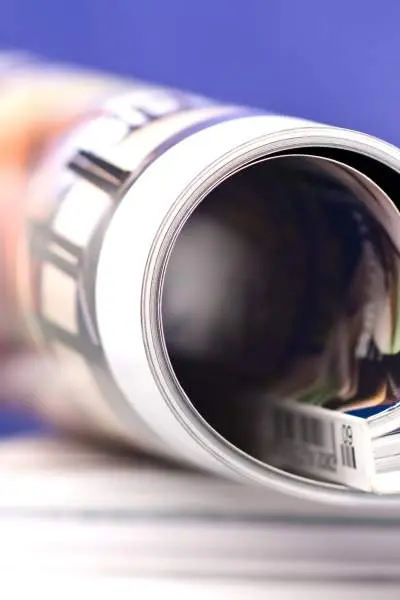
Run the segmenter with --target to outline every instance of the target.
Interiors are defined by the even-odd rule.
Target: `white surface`
[[[49,577],[38,577],[30,573],[25,575],[23,581],[10,577],[2,578],[2,583],[6,592],[3,598],[24,598],[35,593],[42,599],[54,599],[55,593],[58,600],[77,598],[95,598],[99,600],[114,598],[121,600],[136,598],[150,600],[158,598],[180,600],[295,600],[358,600],[378,600],[384,595],[385,600],[398,600],[400,587],[395,583],[382,584],[382,582],[370,583],[341,584],[334,582],[318,584],[309,584],[299,581],[289,583],[236,581],[232,583],[218,580],[205,581],[181,581],[169,578],[156,580],[141,578],[130,578],[108,579],[69,577],[64,579]]]
[[[398,567],[400,560],[400,503],[384,512],[338,509],[216,479],[204,475],[169,469],[153,462],[96,452],[80,444],[47,439],[33,440],[4,442],[0,448],[0,570],[10,576],[69,576],[103,577],[148,578],[148,585],[164,578],[190,581],[194,588],[207,590],[210,580],[217,580],[228,589],[240,590],[245,581],[261,589],[273,585],[308,581],[313,587],[327,581],[331,587],[344,582],[351,586],[361,581],[400,581]]]

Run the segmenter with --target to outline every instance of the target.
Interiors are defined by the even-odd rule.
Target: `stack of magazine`
[[[96,449],[81,442],[48,436],[16,437],[3,441],[0,448],[0,563],[2,571],[10,577],[49,576],[109,578],[127,578],[134,581],[191,583],[194,590],[209,590],[198,597],[217,598],[247,598],[246,590],[285,589],[292,584],[302,598],[303,586],[307,584],[308,598],[324,583],[329,593],[343,585],[346,593],[356,585],[367,594],[371,591],[368,583],[384,579],[398,581],[400,556],[400,510],[395,502],[385,502],[385,510],[381,513],[365,504],[353,508],[312,503],[250,486],[241,485],[142,456],[128,456],[115,450]]]

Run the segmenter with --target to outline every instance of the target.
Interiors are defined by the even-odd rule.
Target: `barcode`
[[[295,414],[289,411],[279,408],[275,408],[273,418],[274,436],[276,440],[286,440],[303,443],[320,447],[325,447],[329,444],[328,433],[322,420],[302,414]]]
[[[378,484],[374,478],[378,469],[374,465],[373,449],[370,429],[365,420],[354,416],[316,406],[312,406],[288,400],[278,400],[271,401],[265,414],[265,433],[266,451],[272,465],[286,470],[368,491],[378,490]]]
[[[355,452],[354,446],[342,444],[341,447],[341,453],[342,465],[353,469],[357,469],[356,457]]]

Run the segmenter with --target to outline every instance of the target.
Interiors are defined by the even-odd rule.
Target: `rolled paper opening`
[[[169,359],[176,377],[193,407],[216,432],[244,453],[264,462],[270,462],[265,442],[265,407],[270,399],[292,399],[337,410],[366,400],[378,391],[385,377],[378,356],[396,357],[398,341],[392,338],[397,316],[397,296],[386,294],[389,283],[398,277],[396,241],[392,221],[383,205],[394,192],[398,175],[375,161],[347,151],[314,148],[272,157],[252,164],[230,176],[211,191],[194,211],[184,225],[173,247],[165,273],[162,306],[163,332]]]

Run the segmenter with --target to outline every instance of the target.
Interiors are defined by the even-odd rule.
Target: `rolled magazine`
[[[400,491],[395,434],[398,427],[399,286],[400,216],[396,204],[399,181],[400,149],[368,135],[260,110],[221,104],[190,93],[44,63],[18,55],[5,55],[1,63],[0,134],[3,179],[0,220],[1,336],[4,359],[0,374],[0,386],[4,396],[32,407],[60,427],[85,437],[139,449],[235,480],[345,504],[369,499],[346,488],[377,492]],[[379,470],[384,457],[385,481],[370,476],[371,469]]]

